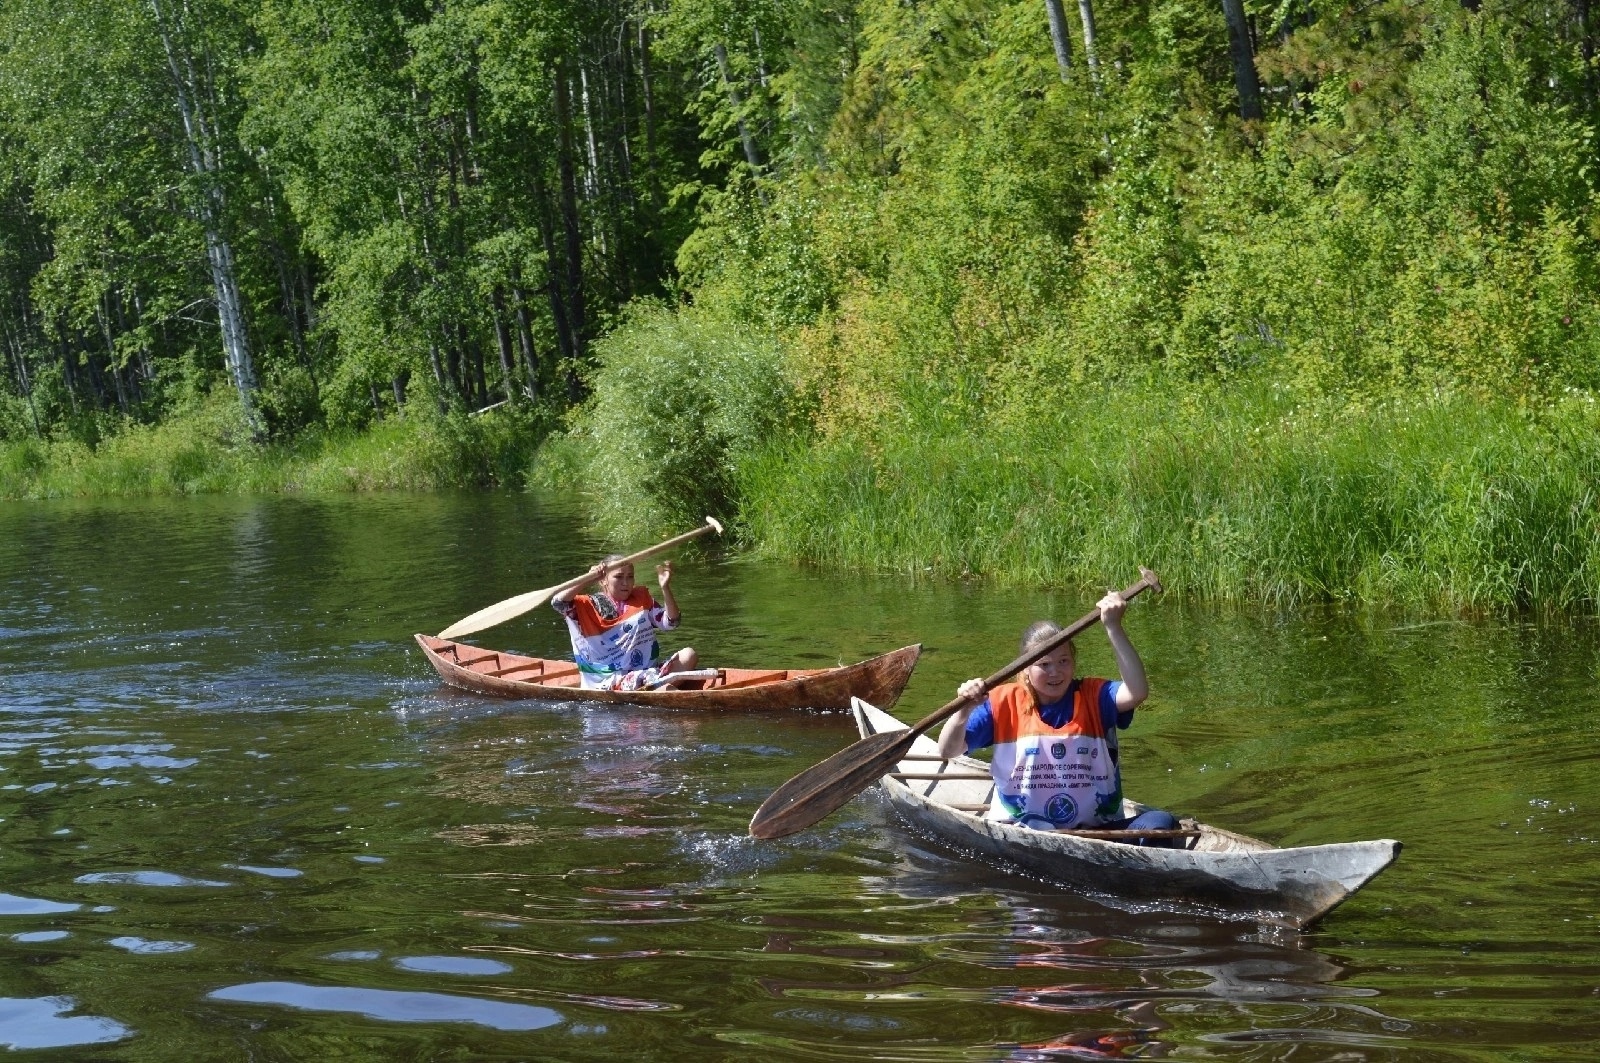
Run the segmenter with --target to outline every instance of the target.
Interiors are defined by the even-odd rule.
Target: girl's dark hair
[[[1047,620],[1038,620],[1028,626],[1023,633],[1020,644],[1020,652],[1024,653],[1060,633],[1063,629],[1053,621]],[[1065,645],[1072,646],[1071,639]]]

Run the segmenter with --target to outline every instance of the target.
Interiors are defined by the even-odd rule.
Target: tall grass
[[[224,492],[311,492],[519,485],[553,419],[547,412],[502,408],[480,417],[440,416],[412,408],[407,417],[382,420],[363,431],[311,431],[289,442],[263,446],[252,445],[231,401],[223,394],[154,425],[130,425],[92,447],[74,439],[24,439],[0,444],[0,499],[181,494]]]
[[[893,438],[873,450],[848,440],[772,446],[742,466],[743,532],[767,554],[838,566],[988,575],[1010,584],[1120,583],[1147,564],[1172,588],[1207,598],[1290,602],[1318,598],[1398,601],[1459,608],[1532,603],[1592,608],[1600,598],[1600,417],[1591,399],[1575,397],[1536,414],[1456,397],[1310,410],[1260,391],[1198,401],[1121,394],[1042,424],[991,424],[986,431]]]

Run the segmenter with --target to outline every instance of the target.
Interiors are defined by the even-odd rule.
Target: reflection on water
[[[447,956],[415,956],[395,959],[395,966],[401,969],[426,973],[465,975],[499,975],[511,973],[514,969],[510,965],[498,961],[469,957]]]
[[[187,951],[196,947],[190,942],[150,940],[134,936],[119,936],[108,939],[107,944],[131,953],[149,955]]]
[[[67,1014],[77,1009],[77,1003],[69,997],[50,997],[34,999],[0,998],[0,1044],[12,1050],[62,1048],[118,1041],[129,1036],[132,1031],[112,1019],[94,1016]]]
[[[77,911],[81,906],[77,904],[59,902],[0,894],[0,916],[14,916],[41,915]]]
[[[311,986],[287,982],[260,982],[222,988],[209,994],[210,999],[254,1004],[278,1005],[296,1010],[349,1013],[372,1019],[403,1023],[468,1023],[503,1031],[533,1031],[562,1022],[562,1016],[551,1009],[470,997],[428,992],[406,992],[340,987]]]
[[[272,878],[298,878],[304,873],[298,869],[288,868],[261,867],[242,864],[223,865],[229,869],[243,871]]]
[[[870,791],[817,828],[772,844],[747,837],[748,816],[773,786],[852,740],[843,713],[720,715],[485,699],[441,688],[408,641],[510,593],[560,582],[609,548],[536,497],[469,495],[0,505],[0,1044],[22,1048],[98,1045],[96,1058],[1012,1059],[1205,1057],[1256,1060],[1580,1058],[1600,1033],[1600,783],[1591,765],[1600,713],[1600,641],[1590,620],[1469,621],[1314,609],[1290,615],[1141,601],[1127,623],[1149,664],[1155,693],[1124,744],[1130,794],[1289,845],[1391,835],[1408,843],[1400,862],[1312,934],[1109,906],[985,867],[915,835]],[[1009,658],[1028,619],[1081,615],[1096,593],[989,594],[984,587],[826,574],[693,554],[678,565],[687,639],[712,663],[837,664],[918,640],[928,648],[901,708],[909,719],[944,701],[956,682]],[[551,656],[565,649],[563,625],[549,612],[484,633],[484,643]],[[1086,670],[1111,667],[1104,641],[1088,634],[1079,649]]]
[[[133,872],[106,872],[81,875],[73,881],[79,884],[100,884],[160,887],[229,887],[229,882],[190,878],[182,875],[158,871],[137,871]]]

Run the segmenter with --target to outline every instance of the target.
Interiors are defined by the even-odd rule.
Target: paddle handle
[[[668,539],[645,549],[610,562],[606,567],[633,563],[667,550],[679,544],[693,539],[712,531],[722,534],[724,530],[720,522],[707,515],[705,524],[692,530]],[[545,591],[551,596],[582,585],[593,578],[589,572]]]
[[[1028,666],[1059,648],[1077,635],[1100,621],[1102,612],[1096,608],[1045,641],[1025,651],[1007,665],[983,680],[980,698],[998,685]],[[910,735],[916,735],[926,731],[977,700],[959,696],[910,727]],[[1123,599],[1129,601],[1147,589],[1153,589],[1159,594],[1164,590],[1155,572],[1141,566],[1141,579],[1121,591]]]

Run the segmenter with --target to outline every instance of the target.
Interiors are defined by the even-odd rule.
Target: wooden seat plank
[[[522,671],[543,671],[546,662],[536,660],[525,663],[511,666],[484,673],[492,677],[504,677]]]
[[[889,774],[893,778],[904,780],[972,781],[992,782],[992,777],[987,774],[965,773],[911,772],[894,772]]]
[[[458,649],[455,663],[461,667],[470,668],[485,661],[498,660],[499,653],[492,651],[473,656],[462,657]]]
[[[737,681],[725,681],[719,685],[718,689],[730,689],[758,685],[770,682],[783,680],[787,675],[787,669],[765,672],[759,672]]]

